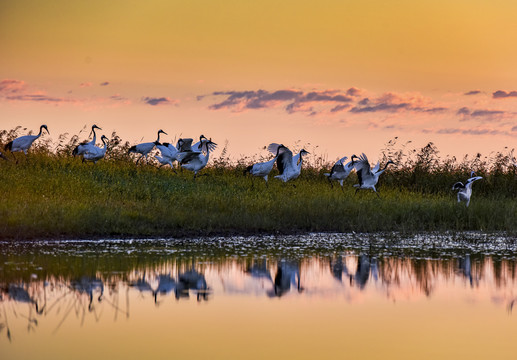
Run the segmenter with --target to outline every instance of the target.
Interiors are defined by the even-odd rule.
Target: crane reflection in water
[[[186,259],[182,256],[166,256],[135,262],[128,261],[127,266],[115,267],[113,257],[103,259],[84,257],[86,272],[83,267],[64,269],[58,267],[46,269],[44,274],[33,275],[6,264],[0,273],[0,333],[6,334],[9,341],[13,339],[13,323],[20,325],[22,318],[28,331],[34,331],[45,318],[55,318],[57,323],[52,333],[58,333],[65,322],[76,322],[82,327],[88,317],[95,322],[104,321],[102,314],[112,314],[115,321],[121,316],[130,319],[130,301],[141,298],[145,304],[153,304],[161,309],[189,299],[206,302],[214,297],[241,296],[254,295],[268,299],[275,298],[287,301],[291,294],[299,296],[316,295],[320,297],[343,295],[342,299],[352,302],[363,294],[372,294],[392,300],[400,293],[429,297],[440,286],[453,286],[455,282],[468,284],[471,292],[481,287],[492,289],[485,284],[493,279],[496,286],[492,297],[505,305],[510,314],[516,301],[512,291],[517,285],[516,260],[467,253],[439,259],[428,259],[394,256],[382,256],[368,252],[349,252],[343,251],[324,256],[311,255],[294,257],[284,256],[211,256]],[[31,262],[46,264],[53,262],[48,257],[29,257]],[[19,257],[19,263],[26,261]]]

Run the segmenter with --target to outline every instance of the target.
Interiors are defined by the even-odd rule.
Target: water
[[[0,359],[168,358],[193,359],[265,358],[308,359],[320,358],[457,359],[516,358],[517,315],[513,312],[517,297],[517,241],[508,238],[478,234],[448,235],[424,235],[401,239],[397,235],[311,234],[304,236],[277,237],[273,236],[173,240],[44,241],[27,243],[0,243]]]

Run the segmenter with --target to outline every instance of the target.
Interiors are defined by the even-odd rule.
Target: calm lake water
[[[469,233],[460,237],[424,235],[402,239],[396,236],[375,236],[332,234],[311,234],[302,236],[277,237],[273,236],[174,240],[45,241],[26,243],[0,243],[0,359],[83,359],[98,358],[121,359],[142,358],[265,359],[363,358],[368,359],[517,359],[517,254],[516,239]]]

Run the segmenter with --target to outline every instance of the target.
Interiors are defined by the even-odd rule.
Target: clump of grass
[[[458,231],[471,230],[516,232],[517,228],[516,203],[517,184],[512,152],[493,154],[488,157],[463,158],[460,162],[453,158],[440,159],[434,143],[417,150],[397,146],[395,139],[388,143],[381,156],[382,160],[393,159],[399,164],[382,175],[379,186],[381,200],[370,192],[354,193],[355,173],[346,180],[344,191],[330,187],[323,173],[331,167],[324,156],[316,155],[309,159],[295,185],[281,183],[271,177],[268,189],[262,179],[243,176],[243,170],[251,163],[269,157],[264,153],[258,157],[233,160],[228,156],[226,143],[218,157],[213,158],[203,171],[206,175],[193,181],[191,172],[179,170],[177,174],[166,168],[159,169],[147,164],[137,166],[126,152],[130,145],[113,133],[106,158],[95,165],[83,163],[69,154],[79,141],[76,137],[61,136],[58,145],[52,144],[48,138],[34,144],[26,160],[22,154],[16,154],[20,162],[0,161],[0,238],[67,238],[190,236],[222,234],[289,233],[317,231],[329,232],[426,231]],[[468,178],[472,169],[485,179],[476,183],[470,208],[456,202],[455,194],[451,189],[452,183]],[[0,145],[20,134],[18,129],[0,132]]]

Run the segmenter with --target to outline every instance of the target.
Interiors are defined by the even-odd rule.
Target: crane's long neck
[[[106,139],[103,135],[102,139],[101,139],[104,145],[104,147],[102,148],[104,152],[106,152],[108,143],[107,137]]]
[[[155,143],[159,143],[160,136],[161,132],[159,130],[158,132],[157,139]]]
[[[392,162],[387,162],[383,169],[380,170],[376,173],[379,175],[383,173]]]
[[[42,132],[43,126],[40,126],[39,132],[37,136],[36,135],[36,139],[39,138],[42,134]]]
[[[92,143],[95,144],[96,140],[96,136],[95,127],[92,127],[93,136]]]

